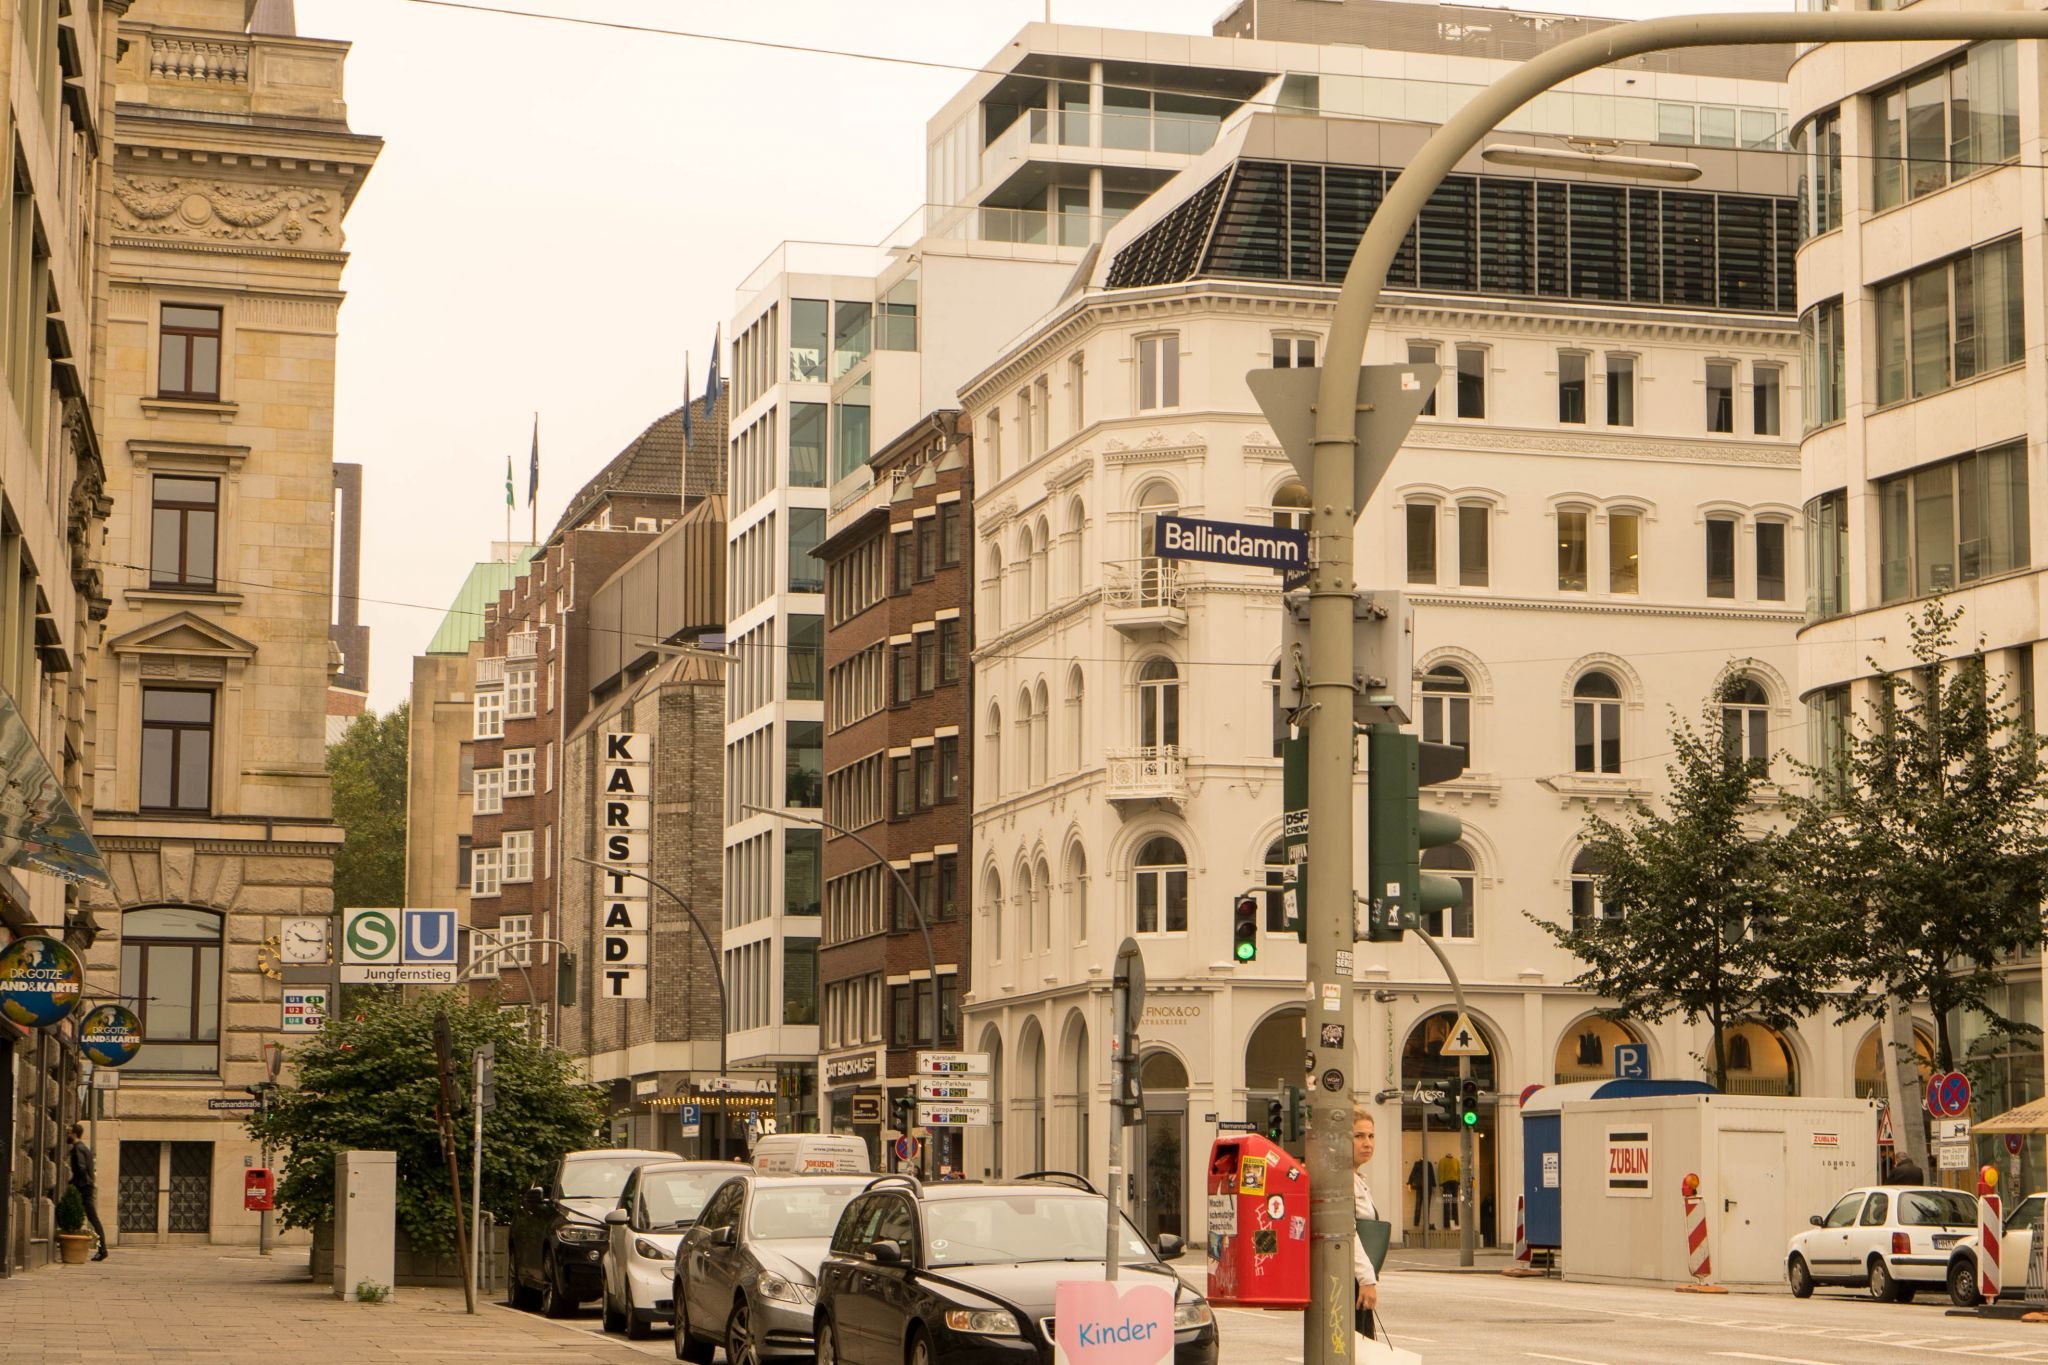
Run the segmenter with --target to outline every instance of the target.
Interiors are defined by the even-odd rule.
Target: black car
[[[528,1189],[509,1231],[509,1297],[514,1307],[541,1310],[551,1317],[571,1316],[581,1303],[603,1296],[602,1258],[608,1238],[605,1215],[618,1205],[626,1182],[636,1168],[648,1162],[674,1160],[674,1153],[632,1149],[603,1149],[568,1153],[547,1185]]]
[[[815,1360],[821,1365],[1045,1365],[1054,1359],[1054,1297],[1059,1282],[1103,1278],[1108,1202],[1077,1177],[986,1183],[950,1182],[930,1185],[899,1175],[878,1177],[842,1213],[818,1279]],[[1214,1315],[1205,1299],[1185,1286],[1165,1262],[1183,1254],[1181,1239],[1165,1235],[1156,1250],[1119,1214],[1119,1274],[1125,1283],[1154,1282],[1174,1296],[1175,1365],[1214,1365],[1220,1352]]]

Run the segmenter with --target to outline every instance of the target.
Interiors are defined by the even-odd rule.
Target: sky
[[[506,536],[505,462],[514,463],[513,538],[528,537],[527,462],[537,417],[540,452],[539,530],[545,535],[575,490],[686,392],[702,393],[715,331],[734,311],[737,285],[783,240],[877,242],[923,201],[925,123],[972,73],[450,8],[414,0],[297,0],[299,33],[353,43],[345,77],[351,128],[386,142],[345,222],[349,261],[340,323],[334,458],[365,466],[362,616],[371,629],[371,707],[383,712],[406,698],[412,668],[471,566]],[[1025,24],[1045,18],[1048,0],[766,0],[749,6],[696,0],[475,0],[476,5],[973,67],[992,58]],[[1049,0],[1056,22],[1206,34],[1227,0]],[[1783,0],[1665,5],[1652,0],[1588,0],[1555,9],[1628,18],[1711,9],[1785,9]]]

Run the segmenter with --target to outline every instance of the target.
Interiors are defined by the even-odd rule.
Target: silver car
[[[608,1239],[602,1264],[604,1329],[638,1339],[650,1335],[653,1324],[673,1318],[672,1267],[678,1245],[714,1190],[736,1170],[730,1161],[675,1161],[640,1165],[628,1179],[618,1205],[605,1216]]]
[[[680,1245],[673,1265],[674,1337],[677,1359],[704,1365],[722,1344],[729,1365],[752,1365],[777,1356],[809,1357],[814,1350],[813,1311],[817,1271],[828,1256],[831,1237],[843,1208],[873,1180],[874,1176],[843,1177],[824,1175],[761,1176],[749,1173],[731,1178],[714,1192]]]

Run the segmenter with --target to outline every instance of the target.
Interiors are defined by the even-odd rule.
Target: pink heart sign
[[[1172,1297],[1168,1291],[1153,1283],[1112,1283],[1104,1281],[1068,1281],[1057,1284],[1055,1300],[1055,1358],[1057,1365],[1150,1365],[1171,1359],[1174,1347]]]

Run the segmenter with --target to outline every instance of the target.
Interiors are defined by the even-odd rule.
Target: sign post
[[[1105,1279],[1114,1283],[1119,1277],[1119,1204],[1123,1189],[1123,1128],[1142,1121],[1142,1097],[1137,1058],[1137,1024],[1142,1015],[1147,978],[1141,950],[1134,937],[1123,939],[1116,958],[1112,989],[1111,1073],[1113,1086],[1113,1111],[1108,1128],[1108,1178],[1105,1263]]]

